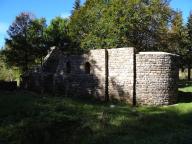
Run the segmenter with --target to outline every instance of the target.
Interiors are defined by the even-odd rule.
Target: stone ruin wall
[[[115,99],[123,101],[128,101],[126,102],[132,103],[133,102],[133,98],[134,76],[134,48],[120,48],[116,49],[108,49],[108,74],[109,84],[108,82],[109,95],[110,99]]]
[[[106,50],[102,49],[98,50],[91,50],[88,54],[80,55],[70,55],[72,56],[63,55],[60,57],[60,61],[57,70],[56,74],[54,75],[56,91],[64,91],[66,95],[75,95],[88,96],[86,95],[94,96],[99,99],[104,100],[106,95],[108,95],[110,99],[125,100],[131,102],[133,95],[133,79],[134,81],[133,72],[133,66],[134,48],[120,48],[116,49],[110,49]],[[85,73],[85,66],[86,62],[89,62],[91,66],[90,74]],[[66,73],[67,68],[65,63],[70,62],[71,68],[70,73]]]
[[[85,97],[90,95],[100,99],[104,99],[105,93],[105,50],[101,49],[102,50],[91,50],[88,54],[78,55],[71,55],[69,56],[65,55],[61,55],[57,71],[54,75],[54,79],[55,91],[64,93],[66,96],[70,95],[77,96],[83,96]],[[86,63],[90,63],[90,73],[85,72],[85,67]],[[68,69],[67,66],[67,62],[68,64]],[[70,69],[70,71],[67,70]]]
[[[132,104],[153,105],[163,105],[172,104],[176,102],[177,98],[177,78],[178,80],[177,56],[171,54],[159,52],[149,53],[140,53],[135,55],[134,48],[117,48],[104,50],[106,49],[91,50],[88,54],[78,55],[67,55],[60,52],[55,55],[53,59],[59,59],[56,70],[55,65],[42,73],[37,72],[32,74],[32,76],[28,76],[28,81],[30,85],[28,89],[32,89],[34,90],[43,87],[45,91],[56,93],[62,93],[66,96],[93,96],[99,99],[104,100],[106,96],[110,99],[114,99],[126,101]],[[87,62],[90,64],[90,72],[87,74],[85,66]],[[67,63],[69,63],[69,68],[67,68]],[[70,73],[68,70],[66,69],[70,69]]]
[[[137,102],[138,104],[149,105],[165,105],[172,104],[176,103],[177,99],[177,89],[178,91],[177,85],[178,75],[177,56],[169,53],[157,52],[142,52],[136,55],[136,90]]]

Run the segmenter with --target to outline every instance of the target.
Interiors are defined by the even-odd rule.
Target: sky
[[[46,18],[47,22],[50,22],[50,20],[57,16],[65,17],[69,17],[75,0],[0,0],[0,11],[1,9],[0,18],[0,49],[4,44],[4,38],[7,37],[6,30],[7,32],[8,28],[15,19],[15,17],[21,13],[22,12],[30,12],[34,14],[37,18],[41,18],[42,17]],[[192,1],[190,0],[172,0],[170,4],[173,9],[177,10],[181,10],[183,13],[183,17],[185,22],[186,22],[189,15],[190,10],[192,10]],[[86,0],[81,0],[82,3],[86,2],[84,1]]]

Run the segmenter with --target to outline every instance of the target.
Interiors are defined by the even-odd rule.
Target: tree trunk
[[[189,63],[188,68],[188,81],[192,80],[191,79],[191,68]]]
[[[41,57],[41,71],[43,71],[43,57]]]
[[[25,59],[24,68],[24,72],[27,72],[28,70],[28,56],[26,51],[25,53]]]

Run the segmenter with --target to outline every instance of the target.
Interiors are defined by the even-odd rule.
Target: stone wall
[[[69,55],[71,56],[65,55],[61,55],[60,59],[56,74],[54,76],[54,80],[55,90],[60,92],[64,92],[66,96],[70,95],[79,96],[89,96],[87,95],[98,97],[96,98],[104,99],[105,93],[105,50],[101,49],[102,50],[91,50],[88,54],[78,55]]]
[[[34,71],[23,75],[23,87],[30,90],[40,91],[57,94],[57,93],[61,93],[66,96],[80,96],[87,97],[85,96],[95,97],[102,100],[107,99],[114,99],[128,102],[132,104],[153,105],[166,105],[175,103],[177,99],[177,81],[178,77],[177,56],[172,54],[161,52],[145,52],[135,55],[134,48],[115,48],[113,49],[103,49],[91,50],[89,53],[80,55],[69,55],[64,53],[58,49],[54,49],[50,52],[48,57],[47,57],[42,70]]]
[[[176,102],[177,98],[177,81],[178,77],[177,56],[172,54],[161,52],[142,52],[136,55],[136,99],[138,104],[151,105],[163,105],[172,104]]]
[[[127,101],[132,104],[133,100],[134,74],[134,48],[119,48],[117,49],[108,49],[108,74],[109,82],[108,86],[109,90],[109,96],[111,99],[115,99]]]
[[[66,95],[90,95],[94,96],[103,100],[109,96],[109,99],[125,100],[132,103],[133,93],[134,71],[133,72],[134,62],[134,48],[119,48],[117,49],[110,49],[106,50],[102,49],[96,50],[91,50],[88,54],[80,55],[69,55],[71,56],[64,55],[60,57],[60,61],[57,70],[57,72],[54,77],[55,81],[55,86],[57,91],[64,91]],[[85,70],[86,63],[90,63],[90,71],[89,75]],[[67,63],[70,63],[70,71],[71,72],[67,73]]]

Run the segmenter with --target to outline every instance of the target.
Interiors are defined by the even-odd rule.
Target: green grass
[[[192,86],[186,86],[188,87],[180,88],[179,89],[180,91],[185,92],[192,92]]]
[[[179,85],[180,89],[179,87],[179,91],[184,92],[191,92],[192,94],[192,81],[180,80]]]
[[[36,94],[27,92],[0,92],[0,142],[18,144],[98,144],[143,144],[192,144],[192,139],[191,135],[192,131],[192,103],[183,104],[183,103],[171,106],[159,107],[132,107],[126,104],[114,104],[113,108],[111,103],[103,103],[92,100],[85,100],[57,97],[47,97],[46,95],[40,96]]]

